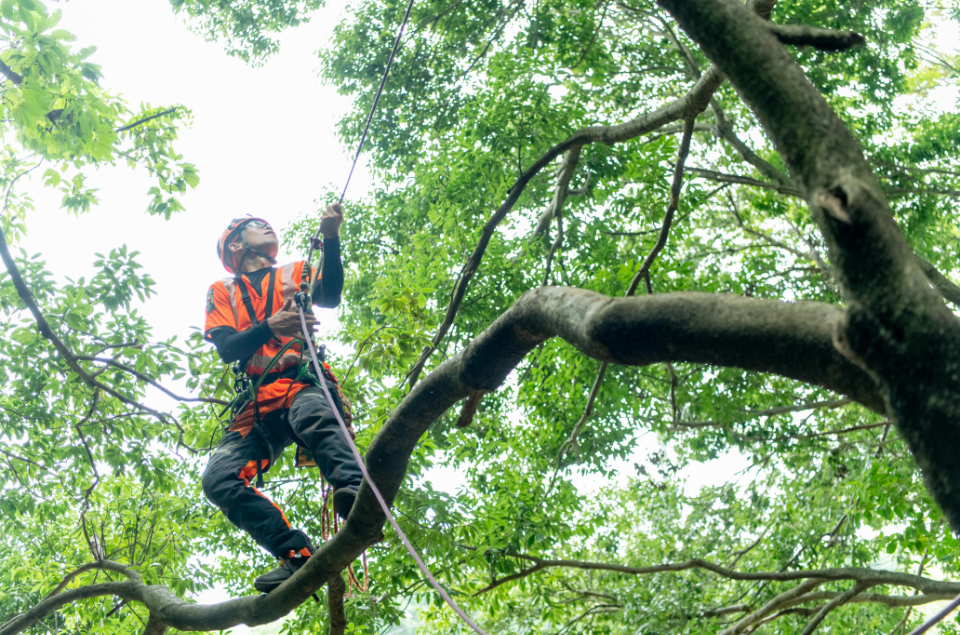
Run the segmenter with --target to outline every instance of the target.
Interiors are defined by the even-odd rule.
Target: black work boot
[[[345,486],[334,491],[333,498],[334,506],[338,515],[341,519],[346,520],[352,508],[358,492],[357,488],[352,486]]]
[[[289,558],[284,558],[280,560],[280,566],[256,578],[254,582],[254,586],[257,591],[266,594],[278,587],[289,578],[305,564],[308,558],[297,553],[297,557]]]

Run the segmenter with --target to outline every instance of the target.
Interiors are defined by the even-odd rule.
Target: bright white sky
[[[168,0],[73,0],[46,4],[51,11],[59,7],[64,13],[60,26],[79,37],[74,47],[98,46],[91,61],[102,65],[102,86],[123,95],[133,109],[143,101],[153,106],[181,104],[194,111],[193,127],[182,130],[177,147],[186,160],[198,166],[202,183],[183,198],[187,211],[169,220],[146,215],[147,189],[155,183],[143,171],[120,165],[91,174],[90,185],[99,188],[100,204],[89,214],[76,218],[60,209],[60,195],[42,185],[38,174],[24,187],[34,198],[37,211],[28,218],[28,235],[22,245],[30,254],[41,252],[53,274],[74,277],[93,273],[94,252],[106,252],[123,244],[142,253],[138,260],[156,281],[157,296],[141,309],[155,329],[155,338],[189,334],[189,326],[203,326],[205,292],[212,282],[226,275],[216,256],[215,243],[231,218],[249,214],[263,217],[282,230],[292,220],[317,210],[314,200],[331,184],[339,188],[345,179],[352,150],[343,151],[334,137],[334,125],[351,103],[317,78],[318,60],[315,53],[336,24],[344,0],[334,0],[309,24],[283,34],[281,52],[258,70],[226,55],[220,44],[204,42],[173,15]],[[370,184],[362,164],[353,179],[348,196],[359,197]],[[305,254],[280,254],[281,262],[303,258]],[[320,319],[329,324],[335,316],[333,311],[321,311]]]

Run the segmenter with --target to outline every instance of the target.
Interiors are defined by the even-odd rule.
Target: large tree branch
[[[582,289],[544,287],[528,292],[472,342],[421,380],[394,410],[370,446],[365,457],[369,473],[390,505],[405,479],[407,464],[418,441],[434,421],[472,391],[495,391],[526,354],[543,341],[558,335],[589,357],[617,364],[644,365],[674,360],[728,366],[783,375],[840,393],[877,410],[883,405],[871,378],[837,352],[830,337],[843,315],[837,307],[806,302],[786,303],[712,294],[680,293],[614,299]],[[13,625],[0,628],[0,635],[14,635],[65,603],[89,597],[114,594],[125,600],[142,602],[155,618],[172,629],[201,631],[222,630],[242,623],[253,626],[276,620],[309,599],[326,580],[342,571],[366,548],[381,538],[385,517],[365,480],[350,515],[343,528],[322,546],[293,577],[268,595],[244,597],[213,605],[196,605],[175,597],[166,587],[138,585],[135,581],[67,590],[41,602]]]
[[[763,22],[736,0],[658,0],[729,78],[755,112],[805,194],[837,270],[847,306],[842,323],[837,326],[837,343],[845,355],[879,379],[890,413],[922,470],[927,485],[954,530],[960,531],[960,424],[960,324],[944,304],[941,294],[932,288],[898,229],[878,183],[854,137]]]

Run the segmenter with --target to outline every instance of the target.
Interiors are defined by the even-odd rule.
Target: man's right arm
[[[249,358],[274,335],[266,321],[254,327],[238,332],[236,320],[231,304],[229,292],[221,281],[210,286],[207,294],[206,315],[204,330],[204,338],[214,344],[222,360],[228,363]]]
[[[227,363],[249,358],[261,347],[274,337],[267,322],[262,322],[258,325],[240,332],[230,327],[224,326],[213,329],[207,333],[206,339],[214,344],[221,359]]]

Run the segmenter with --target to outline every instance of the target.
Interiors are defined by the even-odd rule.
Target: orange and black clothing
[[[359,487],[362,474],[317,381],[325,381],[343,417],[343,410],[335,377],[325,368],[324,377],[298,380],[301,362],[307,363],[309,355],[295,343],[277,360],[261,383],[255,400],[238,413],[212,456],[203,476],[203,489],[208,498],[224,512],[230,521],[250,534],[256,542],[277,557],[284,558],[297,551],[306,555],[310,541],[303,532],[292,528],[281,510],[250,484],[259,472],[266,472],[287,447],[296,443],[309,450],[325,478],[334,488]],[[248,375],[257,378],[290,339],[274,337],[266,320],[299,290],[305,264],[301,261],[278,267],[270,267],[219,281],[211,286],[207,296],[205,339],[213,343],[224,361],[240,361]],[[333,308],[339,304],[343,278],[338,239],[324,239],[324,264],[313,300],[315,305]]]

